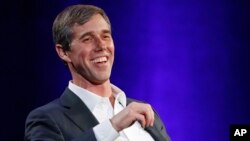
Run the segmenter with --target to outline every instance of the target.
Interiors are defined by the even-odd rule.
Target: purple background
[[[85,1],[77,0],[22,0],[8,1],[1,1],[1,57],[2,63],[1,67],[2,111],[1,118],[3,131],[1,137],[5,140],[11,141],[22,140],[24,129],[24,122],[29,111],[50,101],[60,96],[62,92],[67,85],[70,78],[69,72],[56,54],[52,40],[51,26],[56,15],[68,5],[80,3],[94,4],[103,8],[110,18],[112,24],[113,36],[115,43],[115,62],[111,78],[112,82],[124,90],[127,96],[148,102],[156,109],[164,122],[173,141],[229,141],[229,124],[250,124],[250,20],[250,1],[232,0],[205,0],[201,1],[195,0],[157,0],[153,1],[145,0],[118,0],[114,1],[108,0]]]

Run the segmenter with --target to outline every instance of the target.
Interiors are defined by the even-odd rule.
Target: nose
[[[104,40],[100,37],[95,37],[95,51],[101,51],[105,49],[106,49],[106,44]]]

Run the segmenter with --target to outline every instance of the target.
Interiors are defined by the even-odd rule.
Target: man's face
[[[71,61],[69,65],[72,65],[73,71],[72,73],[76,73],[77,79],[82,77],[88,81],[94,84],[102,84],[110,78],[111,72],[112,67],[114,59],[114,45],[113,40],[111,34],[110,26],[104,19],[101,15],[98,14],[91,17],[89,21],[82,25],[77,24],[73,26],[72,30],[73,32],[72,41],[70,45],[72,50],[68,51],[69,57]]]

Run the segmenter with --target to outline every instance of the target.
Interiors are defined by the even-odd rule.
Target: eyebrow
[[[101,32],[106,33],[107,33],[111,34],[111,30],[104,30]]]
[[[93,32],[91,31],[89,32],[87,32],[81,35],[80,36],[79,40],[83,39],[85,36],[89,36],[93,35]],[[101,31],[101,32],[105,34],[107,34],[105,33],[111,34],[111,31],[106,29]]]
[[[80,36],[79,40],[83,39],[86,35],[87,36],[94,34],[91,32],[87,32],[81,35]]]

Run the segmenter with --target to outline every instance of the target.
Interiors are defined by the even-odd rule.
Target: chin
[[[105,83],[105,81],[106,83],[108,79],[104,80],[101,80],[91,81],[92,84],[97,85],[101,85]]]
[[[109,78],[111,77],[105,76],[107,77],[103,77],[99,78],[101,77],[95,79],[91,81],[93,84],[99,85],[103,84],[108,81],[109,81]]]
[[[106,73],[102,72],[96,72],[92,74],[92,78],[90,77],[89,76],[89,80],[91,83],[100,85],[108,81],[109,81],[111,74],[111,72],[104,72]]]

